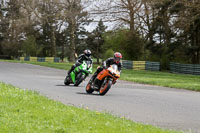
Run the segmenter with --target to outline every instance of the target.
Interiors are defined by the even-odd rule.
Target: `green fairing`
[[[92,63],[89,69],[87,71],[87,63],[84,61],[81,65],[75,68],[73,72],[70,73],[71,78],[73,83],[75,83],[76,78],[76,74],[74,73],[78,73],[80,70],[85,71],[81,73],[84,75],[87,74],[91,74],[92,72]]]
[[[75,73],[73,72],[71,72],[70,75],[73,83],[75,83]]]

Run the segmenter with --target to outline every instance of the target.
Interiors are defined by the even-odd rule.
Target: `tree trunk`
[[[61,57],[62,63],[64,61],[65,51],[65,43],[63,43],[62,46],[62,53]]]
[[[75,20],[73,19],[71,19],[69,23],[70,31],[70,50],[69,61],[74,62],[75,62],[75,28],[76,30]]]
[[[130,30],[131,32],[135,32],[135,23],[134,14],[135,14],[132,6],[130,2],[129,3],[129,8],[130,14],[129,12],[130,22]]]
[[[52,26],[51,29],[51,45],[52,43],[51,51],[51,55],[52,57],[56,57],[56,43],[55,30],[54,26]]]
[[[196,25],[196,40],[197,52],[197,56],[196,54],[197,58],[196,63],[199,64],[200,64],[200,54],[199,56],[200,48],[200,40],[199,35],[200,37],[199,26],[200,28],[199,24],[197,27]]]
[[[0,41],[0,55],[2,55],[3,54],[2,49],[2,45],[1,47],[2,43],[1,45],[1,39]]]
[[[170,45],[171,41],[171,31],[169,25],[169,19],[167,15],[167,12],[164,13],[164,18],[163,22],[164,24],[165,38],[165,43],[167,49]]]
[[[195,35],[193,26],[192,24],[192,28],[191,39],[191,46],[194,47],[195,45]],[[194,52],[196,51],[192,52],[192,58],[191,61],[192,59],[192,64],[195,64],[196,62],[196,52]]]
[[[99,48],[100,40],[98,35],[97,41],[97,45],[96,54],[97,60],[97,64],[99,64]]]

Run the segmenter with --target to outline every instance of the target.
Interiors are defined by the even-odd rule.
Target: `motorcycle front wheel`
[[[105,84],[106,85],[101,86],[100,91],[99,89],[99,94],[102,96],[106,94],[109,90],[111,88],[112,82],[111,80],[107,80]]]
[[[78,86],[84,79],[85,77],[86,76],[81,73],[78,73],[76,80],[74,84],[74,86]]]
[[[68,77],[67,75],[64,81],[64,83],[65,85],[69,85],[70,83],[69,75]]]

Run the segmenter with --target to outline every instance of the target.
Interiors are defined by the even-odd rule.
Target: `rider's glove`
[[[78,61],[77,59],[76,64],[81,65],[82,63],[79,59]]]

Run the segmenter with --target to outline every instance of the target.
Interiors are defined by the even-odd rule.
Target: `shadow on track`
[[[65,85],[61,84],[63,85],[59,84],[54,86],[66,87],[72,87],[77,88],[82,86],[77,86],[79,87],[72,85]]]
[[[65,85],[54,85],[57,86],[67,86]]]
[[[88,94],[90,93],[77,92],[76,94],[84,95],[97,96],[102,96],[97,93],[96,93]]]

